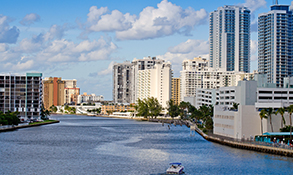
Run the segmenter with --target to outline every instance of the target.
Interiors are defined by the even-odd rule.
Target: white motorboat
[[[185,173],[183,171],[184,167],[180,164],[182,163],[170,163],[171,166],[166,170],[166,173],[169,174],[180,174]]]

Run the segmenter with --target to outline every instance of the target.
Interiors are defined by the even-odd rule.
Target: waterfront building
[[[67,104],[77,104],[78,95],[80,95],[80,88],[77,87],[77,80],[75,79],[71,80],[62,80],[65,82],[64,89],[64,103]]]
[[[223,71],[251,72],[250,71],[250,10],[245,7],[237,6],[231,6],[225,5],[210,13],[209,23],[210,23],[209,35],[210,51],[209,56],[210,54],[210,67],[214,68],[223,69]]]
[[[172,78],[172,87],[171,92],[172,90],[171,95],[172,93],[171,98],[173,100],[175,104],[179,105],[180,103],[180,78]]]
[[[134,95],[134,89],[133,91],[134,85],[134,81],[133,66],[131,62],[127,61],[126,62],[120,63],[115,63],[113,66],[113,101],[116,103],[131,103],[135,102]]]
[[[147,58],[143,60],[134,60],[134,62],[138,63],[149,62],[153,62],[149,65],[145,64],[144,70],[142,67],[136,71],[139,73],[135,75],[137,75],[136,87],[136,91],[135,95],[136,99],[142,99],[146,98],[151,97],[157,98],[162,107],[167,107],[167,103],[171,98],[171,78],[172,74],[171,63],[169,62],[165,62],[164,60],[160,60],[155,58],[149,59]],[[135,64],[135,66],[140,66],[139,64]]]
[[[238,81],[245,80],[252,80],[256,72],[252,73],[239,72],[231,71],[225,71],[222,69],[216,69],[208,67],[208,60],[201,58],[195,58],[191,60],[184,60],[182,64],[182,71],[180,71],[180,77],[181,81],[180,93],[181,101],[184,101],[184,97],[195,97],[196,95],[197,89],[219,89],[220,87],[233,86],[237,85]]]
[[[102,105],[101,110],[101,114],[103,115],[107,115],[109,112],[109,114],[115,112],[133,112],[135,111],[135,107],[134,109],[133,105],[126,105],[120,104],[118,105]]]
[[[77,104],[86,103],[102,102],[104,101],[104,99],[103,95],[89,94],[89,95],[86,93],[81,94],[83,95],[78,95],[77,100]]]
[[[293,48],[292,44],[293,40],[292,16],[292,12],[289,8],[289,5],[279,5],[276,1],[276,4],[271,6],[271,10],[266,13],[262,13],[258,15],[258,70],[260,74],[267,74],[268,82],[271,83],[276,83],[276,87],[284,87],[284,77],[292,76],[293,72]]]
[[[64,92],[65,80],[64,82],[61,78],[55,77],[51,77],[47,78],[44,78],[43,83],[43,101],[44,107],[45,109],[49,109],[52,105],[57,106],[65,105],[64,104]]]
[[[240,139],[261,134],[261,121],[259,115],[260,110],[266,108],[273,108],[274,111],[281,107],[287,107],[293,103],[293,89],[289,88],[282,88],[258,87],[258,83],[255,81],[239,81],[238,86],[228,87],[223,87],[219,88],[216,92],[216,103],[214,107],[214,134]],[[281,118],[280,114],[272,114],[272,123],[274,130],[272,131],[269,119],[263,119],[263,132],[268,132],[279,131],[282,125],[281,122]],[[286,123],[289,123],[289,114],[287,113],[284,115]],[[238,109],[232,109],[233,103],[239,104]]]
[[[42,103],[42,73],[26,73],[26,75],[18,75],[4,74],[0,74],[0,110],[4,113],[10,111],[14,112],[15,111],[19,111],[19,117],[24,117],[25,119],[30,118],[38,118],[40,115],[40,111]]]
[[[155,57],[145,57],[142,59],[135,59],[131,62],[126,62],[113,65],[113,99],[114,103],[119,103],[126,104],[135,103],[138,98],[143,99],[149,97],[153,97],[157,98],[159,102],[163,107],[166,106],[166,102],[171,99],[171,83],[172,71],[170,62],[165,62],[165,60],[158,59]]]

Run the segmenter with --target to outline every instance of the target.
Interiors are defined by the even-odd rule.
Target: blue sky
[[[121,62],[135,58],[142,58],[148,56],[154,56],[171,61],[175,76],[178,78],[182,60],[200,56],[208,58],[208,14],[219,7],[225,5],[245,5],[251,10],[251,22],[252,26],[251,41],[251,71],[257,69],[257,45],[256,20],[259,13],[267,12],[273,1],[257,0],[207,0],[203,1],[185,0],[153,0],[127,1],[109,0],[105,1],[99,0],[41,0],[1,0],[0,13],[0,73],[13,73],[42,72],[44,77],[54,76],[66,79],[77,79],[82,92],[93,93],[104,96],[108,100],[112,100],[112,66],[114,62]],[[279,0],[279,4],[291,4],[291,0]]]

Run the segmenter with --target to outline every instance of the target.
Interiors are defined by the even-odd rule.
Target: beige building
[[[80,96],[80,88],[77,87],[77,80],[75,79],[71,80],[62,80],[65,82],[64,93],[64,103],[69,104],[77,104],[78,96],[79,94]]]
[[[174,102],[174,103],[179,105],[180,103],[180,78],[172,78],[172,99]]]
[[[45,78],[43,81],[43,100],[44,108],[47,109],[53,105],[56,106],[63,105],[64,103],[64,89],[65,83],[61,78],[53,77],[48,77],[50,78]]]
[[[101,113],[102,115],[106,115],[108,114],[107,111],[111,112],[109,113],[118,112],[128,112],[135,111],[135,108],[130,106],[131,105],[102,105],[101,109]]]

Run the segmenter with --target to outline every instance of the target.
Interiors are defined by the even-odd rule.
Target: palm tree
[[[266,112],[268,117],[269,117],[270,121],[271,129],[272,133],[273,131],[274,133],[273,128],[271,115],[274,113],[272,108],[267,108]]]
[[[292,139],[292,120],[291,116],[293,112],[293,105],[290,105],[287,109],[288,114],[289,113],[290,127],[290,139]]]
[[[262,109],[259,114],[261,121],[261,132],[263,136],[263,121],[262,123],[263,118],[267,118],[266,114],[267,114],[265,109]]]
[[[283,124],[286,125],[285,119],[284,118],[285,108],[281,107],[282,108],[279,108],[276,112],[277,115],[279,113],[281,116],[282,117],[281,122],[281,128],[283,128]]]
[[[239,103],[235,103],[233,102],[231,110],[239,111],[238,110]]]

